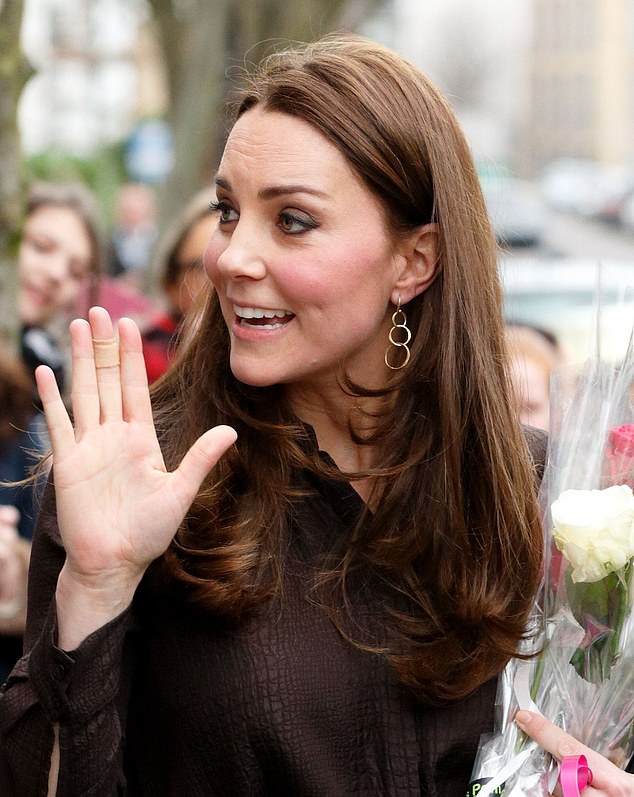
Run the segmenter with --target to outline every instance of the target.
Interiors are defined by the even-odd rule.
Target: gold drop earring
[[[384,358],[386,366],[392,370],[399,370],[403,368],[408,364],[411,354],[410,350],[408,346],[412,336],[411,331],[407,326],[407,320],[405,312],[401,307],[400,294],[398,300],[397,308],[392,317],[392,325],[388,337],[391,345],[386,350]],[[395,350],[404,349],[405,353],[405,357],[402,363],[397,366],[390,363],[390,355],[393,346]],[[402,340],[394,339],[395,334],[399,337],[405,338]]]

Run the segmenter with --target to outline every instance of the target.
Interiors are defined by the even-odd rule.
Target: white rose
[[[565,490],[551,506],[554,528],[553,532],[556,544],[573,567],[572,580],[576,582],[592,582],[599,581],[611,572],[621,569],[634,555],[634,494],[628,485],[616,485],[603,490]]]

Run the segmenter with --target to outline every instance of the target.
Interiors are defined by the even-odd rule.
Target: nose
[[[256,225],[246,223],[241,216],[230,234],[223,235],[222,240],[214,247],[213,238],[207,253],[213,258],[215,252],[215,268],[225,278],[236,280],[242,279],[261,280],[266,274],[265,254],[263,244],[263,236],[258,234]],[[213,262],[210,268],[214,269]]]
[[[69,272],[70,268],[69,258],[62,252],[50,253],[46,266],[46,275],[49,281],[58,283],[62,281]]]

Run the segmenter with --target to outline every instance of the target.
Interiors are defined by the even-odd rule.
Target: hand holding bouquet
[[[519,730],[513,720],[518,708],[536,711],[590,748],[624,769],[634,752],[634,469],[634,346],[632,339],[622,364],[610,367],[597,358],[587,363],[571,384],[565,382],[570,373],[561,373],[551,389],[551,417],[553,421],[548,461],[541,492],[545,523],[545,562],[543,587],[533,617],[532,633],[521,653],[532,658],[511,660],[499,680],[495,735],[482,740],[468,793],[469,797],[499,795],[506,797],[542,797],[552,792],[559,775],[559,763]],[[561,784],[566,797],[565,777],[562,772]]]

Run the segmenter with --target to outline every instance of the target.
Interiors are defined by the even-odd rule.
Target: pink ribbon
[[[586,757],[582,755],[577,756],[566,756],[561,760],[559,780],[562,789],[563,797],[580,797],[581,792],[592,783],[592,773],[588,765]]]

